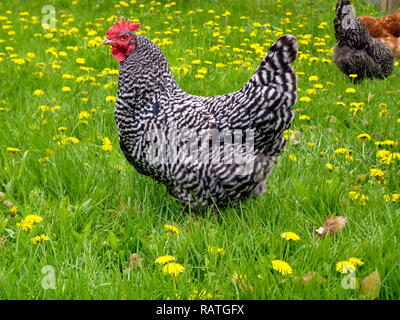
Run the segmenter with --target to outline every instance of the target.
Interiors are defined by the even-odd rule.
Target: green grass
[[[384,195],[400,193],[400,161],[385,165],[375,155],[380,148],[399,153],[400,147],[375,146],[376,141],[397,140],[400,129],[399,66],[387,80],[367,80],[354,87],[332,62],[334,1],[283,0],[279,1],[178,1],[171,7],[145,1],[119,8],[111,1],[78,1],[75,5],[65,0],[50,2],[56,10],[57,30],[51,40],[43,36],[49,32],[42,28],[42,3],[20,0],[0,3],[0,42],[0,190],[17,209],[16,216],[9,212],[9,207],[0,203],[0,299],[188,299],[195,291],[204,289],[215,299],[361,299],[361,289],[344,289],[341,283],[344,276],[336,271],[336,263],[355,256],[365,262],[355,273],[360,281],[375,270],[379,272],[382,282],[379,299],[400,299],[400,248],[399,250],[400,201],[385,201]],[[299,75],[299,97],[310,96],[311,102],[300,101],[295,105],[296,115],[291,130],[299,131],[298,145],[290,141],[267,183],[268,191],[263,196],[227,210],[188,215],[162,186],[139,174],[128,164],[120,150],[113,115],[113,102],[106,101],[106,96],[116,96],[116,85],[106,88],[105,84],[118,80],[115,74],[100,75],[104,68],[118,69],[118,65],[107,48],[100,46],[88,46],[88,41],[98,36],[102,39],[112,22],[105,20],[113,15],[137,18],[142,24],[141,32],[153,39],[169,38],[173,43],[161,46],[181,87],[192,94],[213,95],[235,91],[247,82],[271,44],[283,34],[292,33],[302,42],[295,68]],[[314,230],[322,225],[328,215],[348,217],[344,231],[320,240]],[[172,254],[185,269],[176,277],[163,273],[161,265],[155,263],[156,257]],[[313,270],[326,279],[322,285],[314,282],[304,287],[296,279]],[[293,275],[282,275],[270,268],[273,259],[287,260],[293,270]],[[16,225],[29,214],[39,215],[44,220],[26,232]],[[144,268],[125,272],[131,253],[138,253],[143,260]],[[355,182],[359,177],[369,173],[372,167],[385,170],[384,183],[372,176],[363,182]],[[245,276],[253,290],[233,285],[232,278],[235,272]],[[296,232],[302,240],[291,243],[287,253],[287,242],[279,236],[286,231]],[[369,5],[358,4],[357,15],[382,15]],[[44,266],[51,266],[55,273],[55,289],[44,289],[49,275]],[[369,199],[364,205],[348,194],[356,186]],[[80,139],[78,144],[57,145],[59,134]],[[351,161],[334,152],[341,147],[353,150]],[[114,148],[104,152],[101,147],[103,137],[109,137]],[[363,110],[357,113],[350,112],[351,102],[364,102]],[[30,239],[42,233],[51,239],[34,245]],[[195,77],[199,67],[206,67],[208,71],[203,80]],[[357,135],[368,133],[372,139],[364,143],[357,141]],[[167,231],[163,224],[178,226],[179,235]],[[208,246],[223,248],[225,255],[207,251]],[[76,58],[86,58],[85,66],[93,69],[81,70]],[[83,110],[91,114],[84,124],[78,118]],[[323,86],[313,94],[306,94],[317,83]],[[270,24],[269,33],[253,23]],[[78,83],[76,78],[87,75],[94,78]],[[344,92],[351,87],[357,88],[355,95]],[[43,89],[44,95],[33,95],[36,89]],[[73,74],[75,79],[64,79],[63,74]],[[308,77],[316,75],[320,79],[312,83]],[[331,172],[325,166],[328,162],[336,168]],[[64,34],[71,28],[78,28],[76,33]],[[96,30],[99,34],[87,36],[89,30]],[[71,87],[71,92],[61,92],[64,86]],[[20,152],[9,152],[8,147],[18,148]],[[308,115],[310,120],[299,120],[301,115]],[[289,155],[297,156],[297,162],[290,161]],[[19,65],[15,58],[24,58],[24,63]],[[38,108],[43,105],[50,107],[46,112]],[[46,52],[52,46],[57,55]],[[191,64],[193,60],[202,60],[200,65]],[[56,62],[61,68],[56,70],[51,65]],[[216,68],[217,63],[226,64],[224,68]],[[36,54],[27,61],[28,52]],[[189,69],[186,76],[181,67]],[[232,14],[222,16],[227,9]],[[55,154],[45,154],[50,148]],[[58,127],[67,127],[63,133]]]

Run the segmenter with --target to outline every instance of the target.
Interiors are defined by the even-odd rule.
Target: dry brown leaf
[[[302,278],[297,276],[296,276],[292,279],[297,282],[300,281],[304,289],[305,285],[307,285],[317,281],[321,285],[327,281],[326,279],[321,276],[316,272],[312,271],[305,274],[304,274]],[[285,279],[282,279],[281,282],[283,283],[285,283],[289,280]]]
[[[374,300],[378,298],[380,291],[381,285],[381,281],[380,276],[377,270],[375,270],[375,271],[363,279],[362,284],[361,282],[362,294],[363,299],[367,299]]]
[[[320,237],[325,236],[329,233],[331,235],[333,235],[339,231],[343,229],[346,224],[346,218],[345,216],[341,216],[335,217],[329,215],[326,219],[322,227],[319,228],[315,230]]]
[[[320,285],[326,282],[327,280],[321,276],[316,272],[309,272],[303,275],[303,279],[302,283],[303,287],[306,285],[315,281],[319,281],[318,282]]]
[[[369,174],[365,174],[363,175],[358,178],[357,179],[355,182],[355,184],[358,184],[363,183],[367,181],[369,177]],[[358,190],[354,190],[352,191],[356,191]]]
[[[133,253],[130,258],[128,264],[129,268],[132,269],[139,269],[144,268],[144,265],[143,258],[140,257],[137,253]]]
[[[316,126],[310,125],[312,126],[307,125],[303,127],[306,128],[308,130],[312,130],[316,128]]]
[[[12,203],[8,200],[4,200],[3,199],[2,204],[10,208],[14,206],[13,203]]]
[[[336,122],[337,121],[337,117],[333,115],[329,118],[331,119],[329,121],[331,124]]]
[[[300,144],[300,141],[298,139],[300,138],[301,132],[296,130],[297,131],[294,131],[290,138],[290,139],[294,145],[296,145]]]
[[[6,194],[2,192],[0,192],[0,201],[2,201],[6,199]]]

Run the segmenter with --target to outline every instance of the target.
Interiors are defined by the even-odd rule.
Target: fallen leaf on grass
[[[5,200],[1,202],[3,203],[2,204],[10,208],[14,206],[13,203],[9,202],[11,201]]]
[[[2,204],[10,208],[14,206],[13,203],[12,203],[8,200],[6,198],[6,194],[2,192],[0,192],[0,200]]]
[[[344,216],[334,217],[329,215],[326,219],[322,227],[319,228],[315,230],[320,237],[325,236],[329,233],[331,235],[333,235],[339,231],[343,229],[346,224],[346,217]]]
[[[296,145],[300,144],[300,141],[297,139],[299,139],[301,134],[300,131],[294,131],[290,138],[290,139],[294,145]]]
[[[128,269],[127,267],[124,271],[125,274],[128,274],[130,271],[138,269],[141,269],[145,267],[144,264],[143,258],[140,257],[137,253],[133,253],[130,258],[128,264]]]
[[[143,258],[140,257],[137,253],[133,253],[130,258],[129,261],[129,266],[133,267],[134,268],[142,268],[144,266],[143,262]]]
[[[303,275],[303,279],[302,283],[303,287],[306,285],[311,283],[317,281],[320,285],[326,282],[327,280],[321,276],[316,272],[309,272]]]
[[[365,174],[357,178],[357,181],[356,179],[355,184],[358,184],[363,183],[367,181],[370,175],[368,174],[370,173],[366,174]]]
[[[301,277],[296,276],[292,279],[297,282],[300,281],[303,287],[303,288],[307,285],[312,284],[310,283],[318,282],[320,286],[321,285],[327,281],[326,279],[321,276],[316,272],[312,271],[305,274]],[[284,283],[288,281],[288,279],[284,279],[280,282]]]
[[[380,292],[381,284],[381,280],[379,274],[377,270],[374,271],[374,272],[369,275],[365,278],[363,280],[361,284],[362,292],[362,297],[363,299],[367,299],[374,300],[378,298]]]

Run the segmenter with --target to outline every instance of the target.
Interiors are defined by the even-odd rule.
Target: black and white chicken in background
[[[123,17],[121,22],[116,21],[108,31],[103,44],[112,46],[112,53],[119,64],[118,94],[115,106],[115,119],[119,135],[120,147],[128,161],[142,174],[148,176],[165,185],[169,193],[178,199],[184,207],[197,211],[216,205],[221,208],[261,195],[265,192],[267,178],[273,165],[287,143],[282,133],[289,128],[294,116],[292,106],[297,102],[297,77],[292,66],[297,55],[298,47],[296,38],[291,35],[283,36],[272,46],[256,72],[243,88],[232,93],[209,97],[191,95],[181,89],[171,73],[168,62],[159,47],[147,37],[133,33],[141,25],[128,23]]]
[[[353,79],[356,83],[366,78],[385,78],[391,75],[394,69],[395,59],[393,52],[390,47],[381,41],[372,37],[369,32],[365,24],[359,18],[355,16],[354,9],[351,5],[350,1],[342,0],[338,0],[336,7],[337,18],[334,19],[334,24],[335,34],[337,42],[334,48],[333,59],[338,68],[347,75],[358,75]]]

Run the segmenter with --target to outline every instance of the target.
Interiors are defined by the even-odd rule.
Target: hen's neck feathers
[[[135,107],[135,102],[139,103],[142,105],[148,103],[154,103],[162,92],[170,93],[180,89],[170,70],[168,62],[158,46],[154,44],[151,40],[143,36],[135,35],[137,44],[135,51],[127,57],[124,61],[120,63],[119,74],[119,94],[123,94],[123,96],[131,101],[131,107]]]

